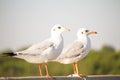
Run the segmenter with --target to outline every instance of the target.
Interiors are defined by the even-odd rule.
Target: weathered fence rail
[[[33,76],[34,77],[30,76],[31,77],[0,77],[0,80],[84,80],[78,77],[71,77],[59,76],[55,76],[55,79],[43,77]],[[120,75],[91,75],[87,77],[86,80],[120,80]]]

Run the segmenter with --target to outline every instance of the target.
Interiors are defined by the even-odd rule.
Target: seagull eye
[[[85,32],[89,32],[89,30],[85,30]]]
[[[83,34],[83,32],[80,33]]]
[[[58,27],[58,29],[61,29],[61,27]]]

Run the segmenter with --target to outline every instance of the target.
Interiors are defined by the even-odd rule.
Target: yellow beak
[[[69,32],[71,30],[67,28],[64,29],[65,32]]]
[[[97,34],[97,32],[96,31],[92,31],[87,34]]]

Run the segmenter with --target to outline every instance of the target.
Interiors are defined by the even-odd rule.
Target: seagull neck
[[[51,37],[52,41],[57,41],[58,42],[62,41],[63,38],[62,35],[63,34],[53,33],[52,32]]]
[[[82,35],[78,37],[78,40],[83,43],[86,44],[89,37],[84,35]]]

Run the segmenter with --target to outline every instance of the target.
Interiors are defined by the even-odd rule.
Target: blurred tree
[[[106,51],[111,52],[115,52],[115,51],[114,47],[108,45],[104,45],[101,49],[101,51]]]

